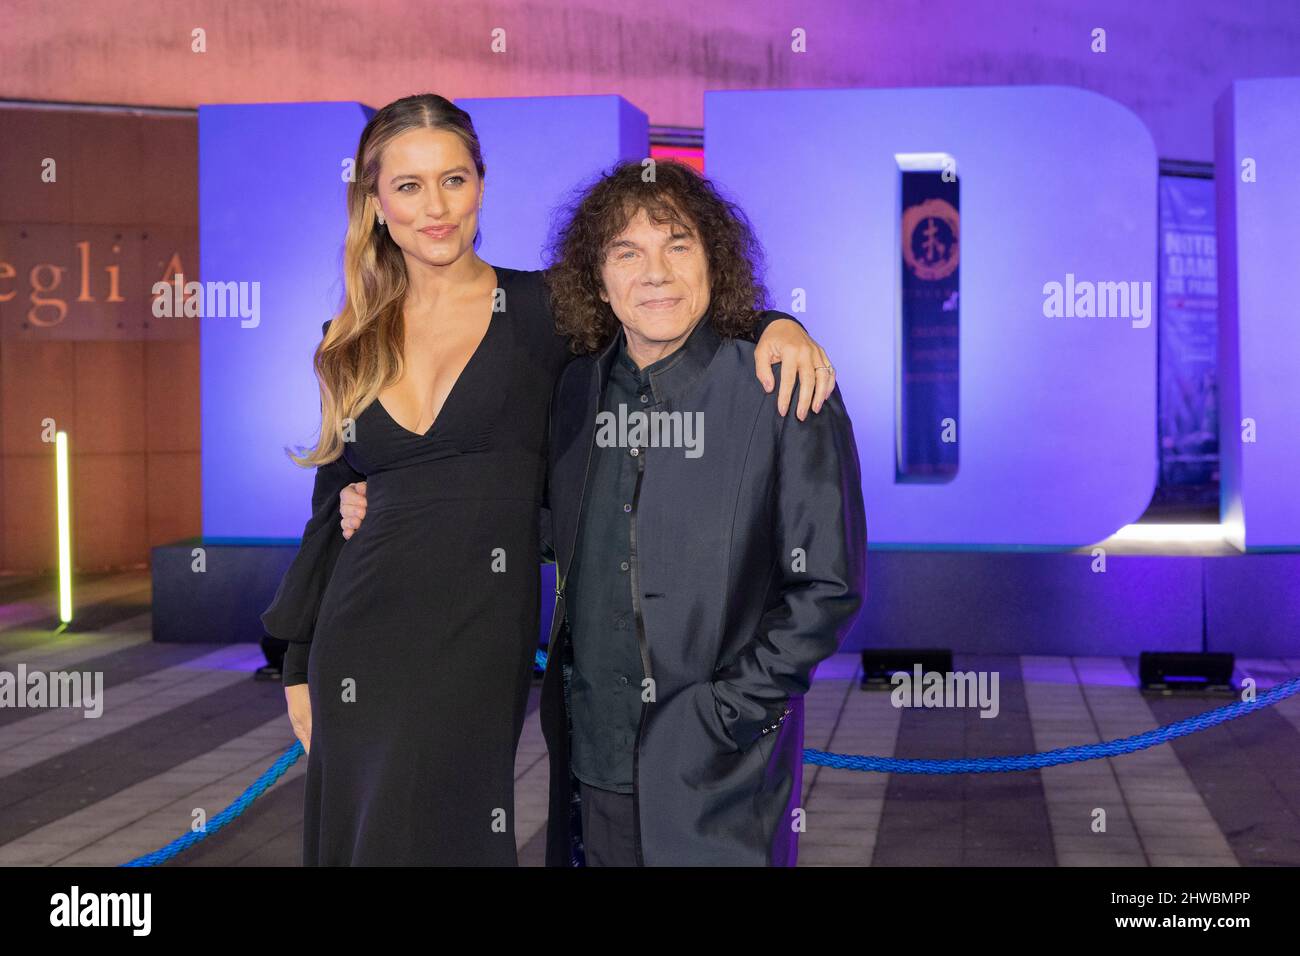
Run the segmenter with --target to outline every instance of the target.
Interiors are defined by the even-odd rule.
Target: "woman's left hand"
[[[778,319],[767,326],[757,343],[754,356],[757,376],[767,392],[772,392],[775,382],[771,366],[779,362],[783,366],[778,397],[778,411],[783,417],[788,410],[796,381],[800,386],[796,416],[801,421],[805,420],[810,406],[814,414],[818,412],[835,387],[835,373],[827,354],[798,323],[788,319]]]

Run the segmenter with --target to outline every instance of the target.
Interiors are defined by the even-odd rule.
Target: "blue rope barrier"
[[[947,760],[895,758],[835,754],[805,749],[803,763],[859,771],[879,771],[897,773],[943,774],[1021,771],[1098,758],[1116,756],[1148,748],[1228,721],[1270,705],[1300,692],[1300,676],[1277,685],[1250,701],[1240,701],[1143,733],[1111,741],[1081,745],[1032,754]]]
[[[159,865],[226,826],[240,816],[254,800],[279,779],[299,758],[304,752],[301,742],[296,741],[288,750],[231,804],[209,821],[205,829],[188,833],[157,850],[126,863],[123,867],[145,867]]]
[[[1034,754],[958,759],[919,759],[837,754],[805,748],[803,760],[805,764],[857,771],[921,774],[945,774],[1022,771],[1104,757],[1112,757],[1148,748],[1232,720],[1268,706],[1300,692],[1300,676],[1276,685],[1250,701],[1240,701],[1146,732],[1117,740],[1058,749]],[[204,831],[188,833],[157,850],[124,864],[127,868],[159,865],[237,819],[251,803],[282,776],[304,753],[301,742],[296,742],[233,803],[215,817]],[[535,656],[536,667],[545,669],[547,657],[540,649]]]

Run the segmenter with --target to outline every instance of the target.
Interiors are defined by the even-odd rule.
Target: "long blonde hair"
[[[478,138],[468,113],[439,95],[428,93],[401,98],[380,109],[370,120],[361,134],[355,159],[354,176],[347,189],[348,224],[343,258],[344,302],[316,350],[313,361],[320,391],[322,417],[317,446],[289,453],[294,462],[306,468],[329,463],[342,455],[344,420],[352,419],[401,376],[404,339],[403,310],[408,281],[402,252],[373,214],[367,198],[376,194],[383,149],[399,134],[418,128],[445,130],[459,135],[469,151],[481,180],[485,171]]]

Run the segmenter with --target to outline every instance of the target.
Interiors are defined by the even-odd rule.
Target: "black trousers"
[[[624,794],[593,787],[579,780],[581,799],[581,820],[586,866],[616,866],[633,867],[638,865],[635,851],[636,825],[632,794]]]

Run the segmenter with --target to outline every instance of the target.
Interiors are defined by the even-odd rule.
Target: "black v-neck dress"
[[[306,865],[516,865],[513,758],[522,729],[538,637],[539,595],[539,508],[543,486],[549,402],[555,381],[570,353],[556,332],[541,274],[495,267],[505,299],[428,432],[419,435],[398,424],[376,400],[360,413],[342,459],[318,470],[312,512],[301,548],[264,620],[268,633],[294,642],[286,661],[305,658],[313,722],[307,770],[303,860]],[[345,542],[338,525],[339,492],[351,481],[367,481],[367,516],[356,533]]]

